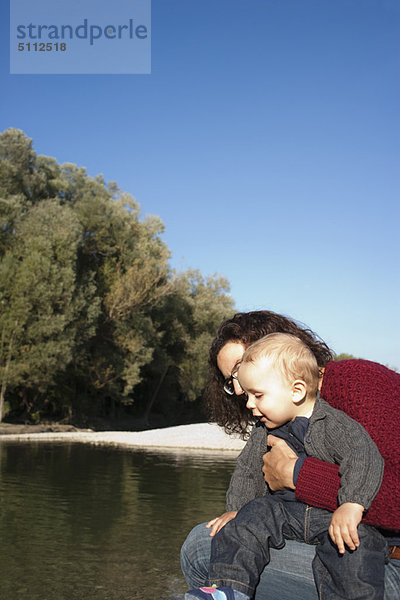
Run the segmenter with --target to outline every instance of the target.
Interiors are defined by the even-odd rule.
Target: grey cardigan
[[[356,502],[368,509],[380,487],[383,475],[384,462],[375,444],[362,426],[343,412],[332,407],[321,398],[317,398],[304,441],[306,454],[324,461],[338,464],[341,483],[338,495],[338,505],[348,502]],[[269,493],[262,474],[263,456],[267,450],[267,438],[268,430],[263,426],[253,426],[249,440],[239,456],[226,496],[226,511],[237,511],[249,501]]]

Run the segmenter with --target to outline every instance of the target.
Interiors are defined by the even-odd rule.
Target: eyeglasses
[[[236,394],[233,380],[238,380],[236,374],[232,373],[229,377],[225,379],[224,383],[223,388],[226,393],[231,396]]]

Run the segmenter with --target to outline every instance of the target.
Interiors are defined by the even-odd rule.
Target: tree
[[[20,130],[10,129],[0,135],[0,420],[4,414],[5,397],[15,412],[23,410],[29,418],[39,418],[45,414],[70,417],[74,414],[84,417],[121,406],[135,405],[148,415],[161,396],[171,408],[184,400],[192,402],[200,396],[205,383],[208,347],[222,319],[232,314],[233,308],[228,282],[219,276],[203,277],[197,270],[177,275],[169,268],[170,251],[162,240],[163,224],[157,216],[140,219],[140,207],[129,194],[122,193],[115,182],[106,183],[101,175],[93,178],[88,176],[85,169],[69,163],[60,166],[53,158],[35,155],[31,141]],[[163,387],[170,392],[166,398]]]
[[[129,195],[120,193],[114,183],[108,191],[100,178],[85,184],[85,192],[80,191],[75,200],[74,207],[85,230],[85,241],[82,252],[88,268],[96,272],[97,292],[101,300],[102,310],[98,320],[96,336],[90,345],[86,363],[91,385],[103,402],[110,401],[113,407],[117,403],[130,404],[135,399],[129,394],[141,380],[141,368],[151,360],[153,350],[152,341],[152,324],[147,315],[150,306],[165,294],[167,289],[169,251],[160,238],[163,228],[161,221],[156,217],[148,218],[142,223],[139,219],[139,208]]]
[[[162,406],[163,414],[174,413],[176,417],[185,404],[192,403],[201,398],[206,383],[208,369],[207,365],[209,348],[217,329],[223,320],[233,315],[233,301],[229,294],[229,283],[225,278],[215,275],[204,278],[198,270],[190,270],[173,276],[168,294],[151,310],[151,316],[157,338],[152,362],[146,369],[147,377],[141,390],[142,404],[144,404],[143,417],[144,424],[148,425],[151,411],[156,403]]]
[[[149,217],[143,223],[139,218],[139,207],[128,194],[122,194],[115,183],[106,185],[102,177],[90,178],[84,169],[71,164],[58,165],[54,159],[36,155],[29,140],[21,131],[11,129],[0,135],[0,242],[2,283],[1,288],[1,323],[2,327],[0,375],[1,379],[0,408],[2,413],[7,388],[14,391],[14,399],[23,396],[23,403],[30,413],[38,412],[41,396],[48,405],[50,397],[57,407],[65,405],[70,411],[72,402],[80,410],[75,398],[90,397],[95,405],[106,399],[132,401],[128,396],[141,379],[141,367],[151,359],[153,349],[149,343],[153,326],[145,311],[167,288],[169,250],[160,238],[163,226],[157,217]]]
[[[96,318],[99,306],[94,297],[94,288],[90,281],[79,277],[77,265],[77,251],[82,235],[82,230],[76,217],[69,207],[63,207],[53,200],[46,200],[34,206],[22,216],[16,228],[13,254],[7,251],[1,262],[0,302],[2,306],[1,321],[3,336],[2,367],[2,403],[7,385],[22,390],[23,402],[27,410],[31,412],[33,398],[39,394],[44,394],[55,384],[57,375],[64,370],[72,360],[78,346],[85,340],[94,335]]]
[[[352,359],[358,358],[350,354],[344,353],[340,353],[342,354],[336,355],[334,360],[336,361]]]
[[[218,327],[223,320],[232,316],[234,311],[232,298],[228,295],[230,288],[228,281],[220,276],[213,276],[203,277],[199,271],[190,271],[183,276],[187,288],[186,295],[191,305],[191,321],[187,331],[185,354],[179,366],[179,379],[183,394],[189,400],[193,401],[202,394],[207,376],[207,362],[209,348]]]

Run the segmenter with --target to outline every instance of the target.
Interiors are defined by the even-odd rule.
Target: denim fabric
[[[285,544],[285,538],[296,539],[312,544],[318,544],[316,548],[317,557],[313,564],[315,582],[321,596],[327,600],[338,600],[344,597],[350,600],[362,599],[383,600],[384,588],[384,564],[388,553],[386,541],[375,529],[361,524],[358,528],[360,547],[354,552],[347,551],[342,556],[328,536],[327,532],[332,516],[328,511],[313,508],[302,503],[285,502],[274,496],[266,496],[252,501],[242,508],[235,519],[231,521],[214,537],[211,550],[211,558],[208,581],[208,585],[229,586],[252,597],[264,567],[270,562],[270,547],[281,549]]]
[[[311,565],[315,552],[314,546],[310,546],[294,541],[288,540],[285,547],[280,550],[270,549],[271,559],[270,563],[263,573],[256,591],[255,600],[292,600],[297,597],[303,600],[318,600]],[[181,549],[181,567],[189,588],[197,588],[204,585],[208,576],[208,572],[210,561],[212,539],[209,534],[210,530],[205,527],[206,523],[199,524],[190,532]],[[394,594],[392,598],[385,598],[385,600],[398,600],[398,596]],[[398,583],[400,590],[400,571]]]
[[[312,562],[315,556],[315,546],[287,539],[285,547],[279,550],[271,548],[270,553],[270,562],[263,572],[256,590],[255,600],[292,600],[297,597],[303,600],[318,600],[318,594],[315,586],[312,569]],[[181,554],[181,564],[183,573],[190,588],[200,587],[205,584],[208,574],[210,559],[212,538],[209,536],[209,532],[204,523],[195,527],[189,534],[182,547]],[[400,561],[392,559],[385,567],[385,587],[384,600],[400,600]]]

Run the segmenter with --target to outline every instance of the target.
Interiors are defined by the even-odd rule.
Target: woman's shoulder
[[[333,361],[329,361],[326,366],[326,371],[334,371],[341,372],[339,371],[369,372],[374,373],[378,372],[390,377],[394,376],[400,379],[400,373],[399,373],[380,363],[360,358],[353,358],[349,359]]]
[[[321,395],[330,402],[331,396],[338,395],[340,396],[349,392],[354,393],[357,391],[362,395],[382,389],[386,392],[390,391],[400,397],[400,374],[385,366],[376,362],[363,359],[349,359],[340,361],[331,361],[327,363],[324,374],[322,386]]]
[[[381,429],[380,424],[389,423],[396,419],[400,405],[400,374],[378,363],[361,359],[351,359],[342,361],[332,362],[327,364],[322,384],[321,395],[330,405],[343,411],[348,415],[362,424],[371,435],[371,430]]]

